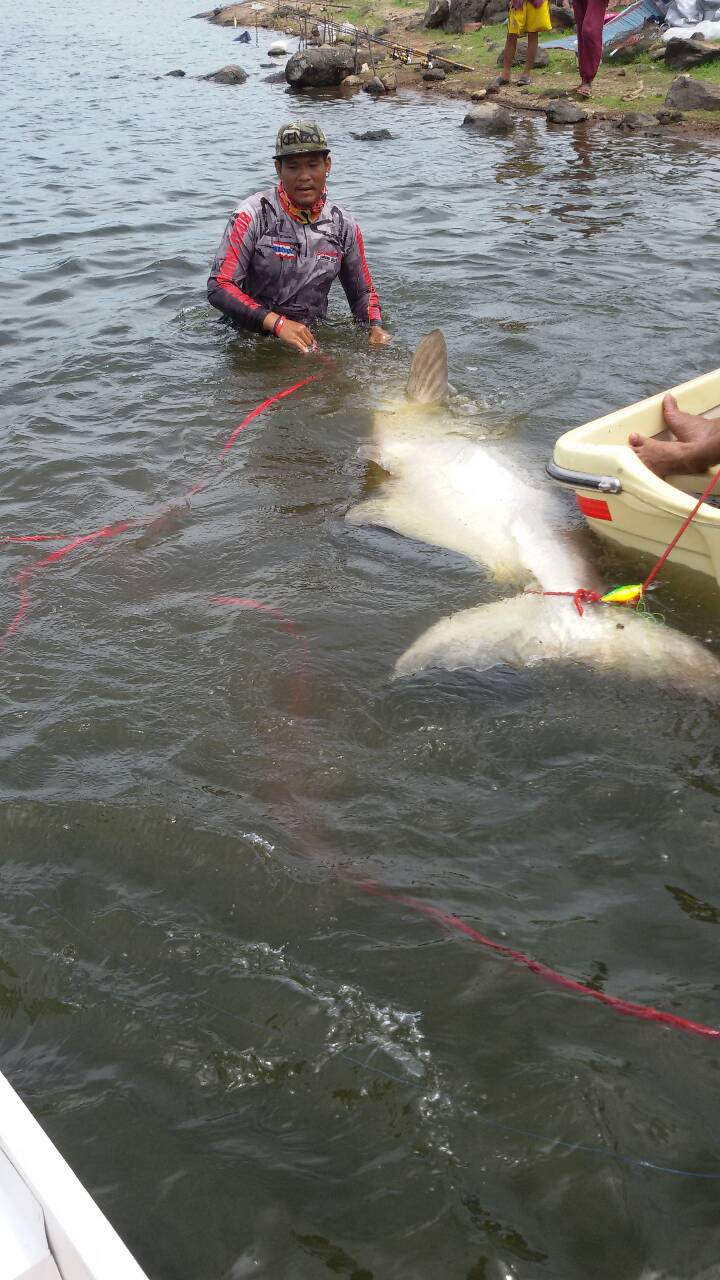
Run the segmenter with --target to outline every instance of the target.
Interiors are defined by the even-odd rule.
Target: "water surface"
[[[359,216],[395,347],[370,354],[337,297],[321,341],[337,368],[251,426],[220,468],[218,450],[247,410],[308,370],[279,346],[228,333],[203,301],[208,265],[231,208],[270,179],[274,130],[299,109],[281,87],[265,85],[268,33],[249,49],[191,15],[185,0],[103,6],[30,0],[5,12],[2,253],[3,531],[78,533],[176,508],[160,525],[83,548],[31,580],[31,610],[3,651],[0,988],[2,1066],[155,1280],[240,1280],[244,1277],[517,1280],[716,1275],[720,1250],[716,1051],[713,1044],[630,1019],[552,987],[398,903],[358,891],[367,879],[439,907],[598,989],[718,1023],[717,711],[704,700],[571,668],[389,680],[395,658],[435,619],[503,593],[460,557],[343,523],[367,480],[356,450],[370,435],[372,408],[401,384],[416,339],[438,323],[447,331],[459,424],[503,442],[519,468],[538,474],[560,430],[716,365],[719,153],[710,144],[557,129],[529,117],[508,140],[479,140],[459,130],[464,104],[407,93],[381,103],[323,95],[301,109],[318,117],[333,142],[335,197]],[[715,646],[716,594],[708,583],[669,572],[661,598],[667,621]],[[18,607],[14,576],[48,548],[3,546],[3,627]],[[609,581],[636,579],[637,564],[590,542],[590,553]],[[292,632],[263,612],[210,605],[210,594],[257,598],[294,620]],[[192,79],[234,60],[251,72],[242,89]],[[384,126],[396,140],[372,147],[353,144],[350,131]],[[212,481],[188,503],[184,496],[202,476]]]

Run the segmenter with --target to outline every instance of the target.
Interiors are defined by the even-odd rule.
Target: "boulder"
[[[507,109],[497,104],[489,103],[472,107],[465,115],[461,127],[487,134],[505,134],[515,130],[515,119]]]
[[[240,66],[229,64],[213,73],[198,78],[201,80],[212,82],[219,84],[235,85],[244,83],[248,77],[247,73]]]
[[[377,38],[380,38],[390,34],[390,27],[384,25],[374,30],[372,34]]]
[[[703,39],[675,37],[668,41],[665,47],[665,63],[671,69],[677,71],[683,71],[715,60],[720,57],[720,47],[707,42]]]
[[[245,30],[239,35],[235,37],[235,42],[247,44],[251,43],[251,39],[249,31]]]
[[[424,18],[424,26],[429,29],[441,27],[448,21],[450,10],[449,0],[428,0],[428,3]]]
[[[683,118],[682,112],[677,110],[661,109],[655,113],[656,120],[662,125],[667,125],[680,122]]]
[[[576,25],[574,15],[571,9],[562,4],[556,3],[550,3],[549,7],[551,20],[553,28],[568,29],[574,29]]]
[[[273,84],[286,83],[285,75],[284,71],[277,71],[263,78],[263,82],[267,84]]]
[[[283,56],[287,56],[289,52],[289,47],[285,41],[276,41],[268,47],[267,51],[268,55],[274,57]]]
[[[382,80],[378,76],[374,76],[363,86],[363,90],[369,94],[376,96],[381,96],[385,94],[386,90]]]
[[[304,49],[298,52],[289,59],[285,68],[285,76],[288,83],[294,88],[300,89],[308,87],[326,87],[338,85],[355,70],[355,59],[354,50],[344,45]]]
[[[394,72],[390,71],[384,73],[379,77],[387,93],[394,93],[397,89],[397,78]]]
[[[361,141],[375,141],[390,140],[394,137],[389,130],[383,128],[374,130],[368,130],[362,133],[355,132],[351,132],[351,136],[356,140]]]
[[[171,77],[180,78],[185,77],[186,73],[183,69],[176,69],[164,74],[167,77]]]
[[[690,76],[682,74],[676,77],[666,95],[665,106],[683,111],[694,110],[720,111],[720,89],[708,82],[693,80]]]
[[[588,119],[588,113],[578,106],[563,99],[555,99],[548,104],[546,115],[549,122],[559,124],[574,124]]]
[[[507,0],[450,0],[450,14],[447,26],[448,31],[460,33],[464,31],[466,24],[490,24],[505,21],[507,14]]]
[[[625,132],[654,130],[659,132],[658,121],[654,116],[641,112],[627,112],[617,124],[616,127]]]
[[[470,100],[475,103],[483,101],[487,96],[487,89],[478,89],[480,90],[473,91],[470,95]]]
[[[341,87],[346,88],[355,88],[359,87],[364,83],[362,75],[351,74],[353,75],[346,76],[341,82]]]
[[[433,67],[423,71],[422,76],[422,80],[429,83],[443,81],[446,77],[445,71],[440,68]]]
[[[527,54],[527,40],[522,38],[518,40],[513,66],[524,66]],[[538,47],[535,60],[534,66],[538,68],[542,68],[549,65],[550,57],[548,51]],[[500,52],[496,61],[497,66],[502,67],[504,58],[504,50]]]

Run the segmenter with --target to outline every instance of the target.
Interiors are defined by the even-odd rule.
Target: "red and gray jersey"
[[[261,332],[264,319],[271,310],[306,325],[325,318],[332,281],[339,277],[356,323],[381,325],[380,307],[365,256],[361,232],[355,221],[327,196],[320,213],[313,221],[297,221],[284,207],[276,187],[251,195],[230,218],[214,261],[208,284],[208,301],[242,328]]]

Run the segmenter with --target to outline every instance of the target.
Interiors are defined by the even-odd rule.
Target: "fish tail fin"
[[[448,390],[448,357],[446,341],[442,330],[436,329],[425,335],[421,340],[414,355],[406,390],[408,398],[417,403],[428,404],[439,403],[447,398]]]

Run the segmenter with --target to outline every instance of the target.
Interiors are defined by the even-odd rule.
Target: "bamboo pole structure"
[[[367,40],[370,60],[373,76],[376,76],[376,67],[372,45],[372,41],[367,28],[366,28],[364,33]]]
[[[379,45],[392,50],[396,49],[421,60],[428,60],[430,51],[404,45],[397,41],[391,41],[370,35],[368,26],[361,33],[367,41],[373,73],[375,75],[375,65],[372,45]],[[434,64],[442,64],[463,71],[473,72],[477,69],[440,54],[433,53],[430,59]],[[322,22],[326,40],[328,27],[332,29],[335,36],[342,30],[342,25],[328,18],[328,8],[323,8],[318,16],[318,22]],[[298,16],[302,13],[313,18],[311,3],[305,10],[296,9]],[[346,9],[352,6],[341,4],[332,4],[331,9],[336,10]],[[358,42],[358,28],[355,28],[356,36],[356,55]]]

